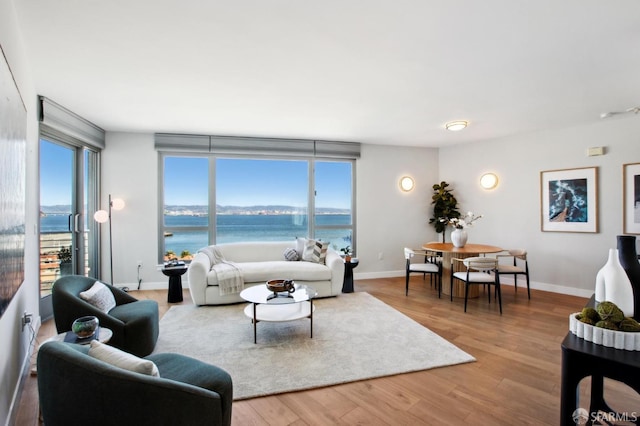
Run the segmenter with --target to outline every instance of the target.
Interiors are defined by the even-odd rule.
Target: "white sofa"
[[[344,275],[344,262],[340,255],[332,249],[328,249],[324,264],[300,260],[296,261],[285,260],[284,253],[287,248],[297,249],[296,240],[282,242],[251,242],[220,244],[216,246],[226,261],[235,262],[242,272],[244,280],[244,288],[259,284],[263,284],[272,279],[290,279],[300,284],[309,285],[317,291],[319,297],[335,296],[341,293]],[[221,295],[217,279],[217,274],[211,270],[212,266],[210,258],[206,253],[198,252],[188,267],[188,282],[192,299],[196,305],[213,305],[237,303],[244,301],[238,293]]]

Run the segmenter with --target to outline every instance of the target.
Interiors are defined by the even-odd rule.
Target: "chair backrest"
[[[521,259],[526,260],[527,251],[524,249],[511,249],[507,252],[511,255],[517,257]]]
[[[409,260],[410,259],[415,255],[415,251],[409,248],[404,247],[404,253],[405,259]]]
[[[473,269],[479,271],[490,271],[496,269],[498,262],[496,258],[486,257],[472,257],[463,259],[463,264],[469,269]]]

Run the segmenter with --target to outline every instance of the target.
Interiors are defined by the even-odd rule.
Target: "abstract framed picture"
[[[640,163],[623,164],[623,234],[640,234]]]
[[[580,168],[544,171],[540,172],[541,210],[541,231],[560,232],[571,232],[594,233],[598,232],[598,192],[597,188],[598,170],[597,166],[587,168]]]
[[[0,45],[0,317],[4,313],[24,280],[24,262],[26,203],[26,140],[27,118],[26,109],[14,80],[3,50]]]

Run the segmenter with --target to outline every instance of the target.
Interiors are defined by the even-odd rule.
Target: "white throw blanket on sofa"
[[[239,293],[244,289],[244,281],[242,272],[238,266],[233,262],[225,260],[217,246],[211,246],[198,250],[208,256],[211,262],[212,266],[211,270],[215,272],[217,276],[220,295],[234,294]]]

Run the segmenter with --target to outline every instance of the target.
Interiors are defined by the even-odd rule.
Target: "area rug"
[[[244,304],[225,306],[173,306],[160,320],[160,333],[154,353],[169,352],[180,353],[221,367],[232,376],[235,400],[314,388],[474,361],[473,357],[431,331],[367,293],[357,292],[314,301],[313,338],[310,338],[310,320],[306,319],[280,323],[262,322],[257,323],[257,344],[254,344],[252,321],[243,314]]]

